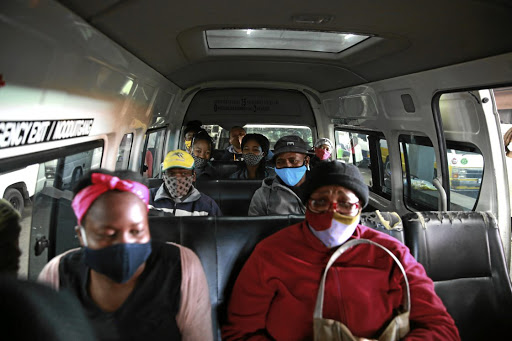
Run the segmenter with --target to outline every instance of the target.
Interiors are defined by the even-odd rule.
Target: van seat
[[[219,323],[225,315],[226,305],[231,293],[232,288],[240,270],[258,242],[275,232],[283,228],[303,220],[304,216],[272,216],[250,217],[195,217],[149,216],[149,224],[152,238],[156,240],[175,242],[189,248],[195,252],[200,259],[207,278],[212,308],[212,321],[215,340],[221,340]]]
[[[163,179],[161,178],[148,178],[147,180],[147,184],[148,188],[158,188],[163,183]]]
[[[156,240],[175,242],[191,249],[197,254],[200,259],[208,281],[212,310],[214,336],[216,340],[220,340],[220,326],[224,321],[228,301],[237,276],[256,245],[260,241],[281,229],[304,220],[304,215],[281,216],[221,217],[186,217],[164,216],[149,216],[149,224],[152,238]],[[362,221],[369,221],[368,226],[381,230],[376,221],[370,214],[362,213]],[[384,228],[385,232],[403,241],[402,230],[397,229],[390,232]],[[386,216],[386,212],[381,213]]]
[[[196,186],[199,191],[209,196],[217,202],[224,216],[247,216],[250,203],[253,195],[256,190],[261,187],[262,180],[205,180],[196,182]]]
[[[239,168],[240,162],[244,162],[242,161],[224,160],[212,160],[214,161],[210,161],[212,165],[215,169],[217,174],[218,179],[228,179],[230,175],[236,172]]]
[[[361,217],[360,224],[370,227],[376,230],[389,235],[397,239],[404,244],[404,237],[403,226],[402,221],[399,215],[395,212],[386,212],[374,211],[372,212],[362,212]]]
[[[454,319],[462,340],[486,340],[491,335],[510,335],[509,323],[512,319],[512,291],[497,223],[493,215],[487,212],[451,212],[418,212],[406,214],[403,218],[406,242],[413,256],[424,266],[427,273],[434,282],[436,291],[444,303],[448,311]]]

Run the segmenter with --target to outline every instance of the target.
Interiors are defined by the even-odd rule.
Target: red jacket
[[[249,339],[254,340],[313,340],[313,313],[320,280],[327,261],[336,248],[328,249],[310,231],[304,221],[279,231],[258,244],[240,273],[233,290],[228,309],[227,323],[222,328],[223,340]],[[364,244],[353,247],[341,255],[329,271],[326,282],[323,317],[342,321],[357,337],[377,338],[394,315],[394,310],[400,307],[403,293],[403,276],[391,257],[375,246]],[[434,289],[433,282],[428,278],[422,265],[413,258],[406,246],[389,236],[359,224],[352,237],[370,239],[384,246],[394,253],[404,266],[410,283],[411,303],[410,322],[411,330],[405,340],[460,340],[457,328]]]

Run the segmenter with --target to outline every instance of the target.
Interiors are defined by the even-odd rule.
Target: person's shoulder
[[[199,258],[195,252],[189,248],[185,246],[176,243],[170,242],[164,242],[165,246],[169,248],[174,248],[174,250],[178,250],[178,251],[180,255],[182,265],[186,265],[188,267],[192,265],[193,266],[201,265]]]
[[[198,202],[211,203],[216,203],[214,199],[211,198],[211,197],[204,193],[200,191],[199,190],[200,196],[198,199]]]
[[[150,257],[154,258],[159,261],[163,261],[174,260],[179,256],[181,252],[180,249],[180,245],[173,243],[160,241],[156,240],[151,241],[152,252]]]
[[[232,155],[233,153],[229,151],[229,147],[227,147],[224,151],[220,158],[218,159],[221,160],[231,160]]]
[[[243,169],[240,169],[236,171],[229,176],[229,179],[242,179],[242,177],[241,177],[243,174]]]
[[[161,186],[162,188],[163,184],[157,187],[151,188],[149,188],[150,197],[153,201],[154,200],[157,193]]]

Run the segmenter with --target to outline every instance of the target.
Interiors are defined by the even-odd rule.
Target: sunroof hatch
[[[206,37],[209,49],[257,49],[305,51],[331,53],[338,53],[343,51],[370,37],[371,36],[350,33],[330,32],[313,31],[265,29],[224,29],[206,30]]]

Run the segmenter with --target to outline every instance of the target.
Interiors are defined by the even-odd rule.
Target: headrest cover
[[[101,173],[93,173],[91,176],[92,185],[86,187],[76,194],[72,202],[72,207],[75,213],[79,226],[82,219],[92,204],[99,196],[108,191],[114,190],[130,192],[136,195],[145,203],[148,210],[149,198],[149,189],[144,185],[138,182],[129,180],[122,180],[117,177]]]

